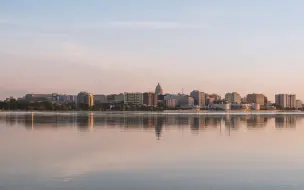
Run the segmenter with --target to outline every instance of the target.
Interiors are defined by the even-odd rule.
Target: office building
[[[80,92],[77,96],[77,103],[78,105],[82,105],[89,106],[89,107],[94,106],[94,95],[90,93],[86,92]]]
[[[206,104],[206,93],[198,91],[199,90],[193,90],[190,94],[190,98],[191,96],[194,100],[194,105],[201,106],[207,105]]]
[[[95,104],[98,103],[107,103],[107,96],[102,94],[96,94],[98,95],[94,95],[94,100]]]
[[[163,94],[163,90],[159,82],[155,89],[155,94]]]
[[[275,103],[276,105],[281,107],[282,108],[296,108],[297,104],[296,106],[296,95],[292,94],[278,94],[276,95],[275,96]]]
[[[149,106],[157,105],[158,103],[158,95],[152,92],[147,92],[143,94],[143,104]]]
[[[142,105],[143,103],[143,94],[138,92],[134,92],[136,93],[126,93],[124,94],[125,98],[124,99],[126,104],[131,104]]]
[[[225,99],[228,103],[239,104],[241,103],[241,99],[242,99],[239,93],[235,92],[231,92],[233,93],[226,93],[225,98]]]
[[[258,94],[252,93],[254,94],[248,94],[246,98],[246,103],[251,103],[260,104],[262,106],[266,105],[267,101],[267,98],[262,94]]]

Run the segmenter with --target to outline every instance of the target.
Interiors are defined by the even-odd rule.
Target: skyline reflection
[[[25,113],[21,114],[12,112],[13,113],[0,113],[0,124],[3,123],[9,126],[14,126],[16,125],[25,127],[27,129],[32,130],[71,127],[77,127],[79,131],[86,132],[84,131],[89,131],[95,128],[120,128],[124,130],[155,130],[155,136],[159,139],[161,138],[164,128],[168,129],[172,128],[189,129],[195,134],[197,134],[207,129],[223,131],[222,126],[229,132],[229,136],[231,131],[236,131],[245,126],[248,129],[256,129],[274,126],[276,129],[289,128],[296,128],[298,122],[304,118],[304,116],[298,115],[216,115],[170,115],[160,114],[156,115],[142,114],[137,115],[133,114],[102,114],[91,112],[59,113]],[[274,122],[274,125],[268,126],[266,125],[270,122]]]

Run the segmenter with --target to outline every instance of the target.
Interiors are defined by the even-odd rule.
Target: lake
[[[7,190],[131,190],[152,190],[156,189],[183,190],[201,189],[206,190],[286,190],[304,190],[304,114],[258,114],[235,113],[231,114],[163,114],[159,113],[107,112],[72,112],[62,113],[50,112],[38,113],[15,112],[7,113],[0,111],[0,189]]]

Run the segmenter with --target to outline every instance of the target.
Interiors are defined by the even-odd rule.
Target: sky
[[[195,89],[210,93],[217,93],[223,96],[227,92],[239,92],[243,97],[248,93],[263,93],[272,101],[276,93],[295,93],[299,99],[304,99],[304,92],[301,87],[303,79],[302,72],[304,68],[304,31],[303,12],[304,2],[299,0],[258,0],[254,1],[234,0],[101,0],[26,0],[1,0],[0,5],[0,98],[11,96],[21,96],[27,93],[49,93],[56,92],[76,95],[79,91],[87,91],[97,94],[106,94],[124,92],[138,92],[153,91],[159,81],[166,93],[179,93],[183,90],[187,93]]]

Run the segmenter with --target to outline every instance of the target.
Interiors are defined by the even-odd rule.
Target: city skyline
[[[2,100],[4,100],[8,98],[23,98],[27,95],[37,94],[38,95],[52,95],[58,94],[56,95],[76,96],[80,93],[89,93],[95,96],[101,95],[102,96],[107,96],[124,94],[133,93],[133,94],[140,93],[140,94],[151,93],[167,95],[179,95],[177,94],[184,95],[192,96],[194,95],[190,95],[195,92],[202,93],[205,95],[213,96],[215,95],[221,97],[223,101],[224,99],[228,101],[228,102],[232,102],[241,103],[242,99],[247,99],[249,94],[250,95],[259,95],[263,96],[269,100],[267,101],[275,102],[276,100],[277,95],[295,95],[297,94],[289,93],[277,93],[272,95],[274,96],[268,96],[261,93],[252,92],[247,94],[241,94],[237,92],[232,92],[230,91],[226,92],[222,95],[223,94],[218,94],[214,92],[206,92],[196,88],[188,92],[184,92],[184,88],[182,88],[180,92],[171,92],[165,91],[162,87],[162,85],[158,82],[155,88],[155,90],[135,91],[126,91],[114,93],[102,93],[104,92],[93,93],[90,91],[81,90],[74,94],[63,92],[53,91],[55,92],[31,92],[24,94],[22,94],[19,96],[10,95],[3,98]],[[235,98],[229,96],[234,96],[237,95],[239,100],[235,100]]]
[[[292,0],[287,3],[281,0],[275,2],[258,0],[253,2],[233,1],[177,1],[169,0],[156,2],[150,1],[131,0],[127,3],[122,0],[80,1],[44,1],[30,0],[25,2],[12,0],[0,2],[0,70],[5,71],[0,74],[0,100],[12,96],[18,97],[28,93],[38,93],[53,92],[75,94],[84,90],[96,94],[100,93],[107,94],[123,92],[139,92],[154,91],[155,81],[159,81],[168,92],[177,93],[184,91],[187,95],[194,89],[217,94],[224,96],[226,92],[238,92],[242,97],[251,93],[262,93],[273,102],[275,93],[297,94],[298,99],[304,99],[304,93],[301,87],[303,79],[300,72],[304,69],[302,51],[304,24],[300,21],[304,14],[301,8],[304,3],[298,0]]]

